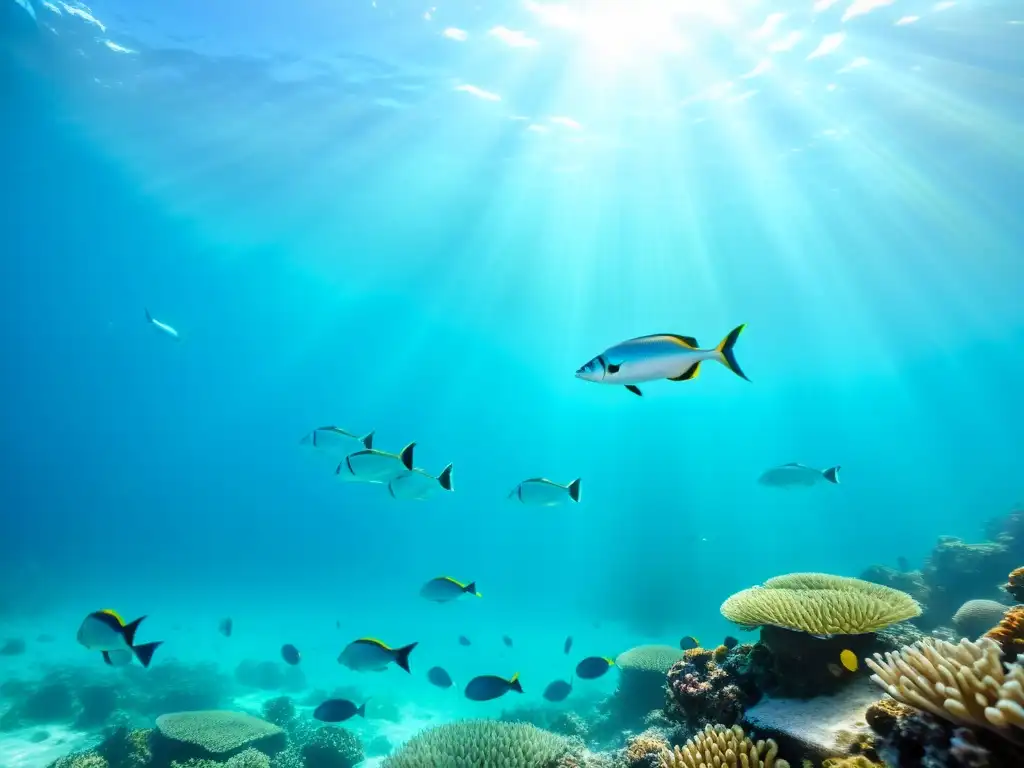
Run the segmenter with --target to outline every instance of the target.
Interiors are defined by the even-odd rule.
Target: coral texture
[[[865,713],[865,721],[874,733],[881,735],[888,735],[894,730],[899,719],[910,715],[914,710],[907,705],[887,696],[868,707]]]
[[[857,579],[814,573],[797,573],[769,579],[763,586],[744,590],[731,596],[721,607],[722,616],[742,626],[753,627],[769,625],[818,635],[857,634],[872,632],[919,615],[922,607],[911,597],[897,590]]]
[[[337,726],[323,726],[315,731],[310,740],[302,746],[301,751],[305,768],[351,768],[363,760],[365,755],[361,739],[353,732]]]
[[[1007,583],[1003,587],[1004,591],[1018,603],[1024,603],[1024,567],[1014,569],[1009,575]]]
[[[666,695],[666,675],[673,665],[683,658],[683,652],[671,646],[663,645],[646,645],[633,648],[624,652],[617,657],[616,664],[620,671],[618,687],[615,695],[614,708],[620,717],[641,718],[653,709],[660,709],[665,705]]]
[[[1004,660],[1015,661],[1019,655],[1024,654],[1024,606],[1015,606],[1007,610],[997,625],[987,632],[985,636],[997,642],[1001,648]]]
[[[961,635],[973,640],[981,636],[1000,623],[1008,606],[993,600],[982,599],[968,600],[957,610],[952,619],[953,625]]]
[[[156,719],[156,727],[161,736],[171,741],[192,746],[212,755],[226,755],[234,751],[266,742],[281,741],[283,746],[284,732],[280,727],[244,713],[214,710],[210,711],[184,712],[162,715]]]
[[[628,768],[659,768],[662,753],[669,751],[669,744],[657,731],[651,730],[637,735],[629,740],[624,754],[624,758]]]
[[[862,755],[840,757],[840,756],[829,758],[823,761],[822,768],[879,768],[880,764],[872,761]]]
[[[785,760],[776,758],[778,748],[774,740],[752,742],[739,726],[728,727],[721,725],[709,726],[685,743],[683,747],[675,747],[673,751],[662,752],[661,763],[662,768],[734,768],[739,765],[745,768],[790,768]]]
[[[865,660],[874,673],[871,679],[885,690],[894,699],[957,724],[986,728],[1012,740],[1024,740],[1024,678],[1024,667],[1017,663],[1003,665],[1000,646],[991,638],[983,638],[975,642],[964,640],[955,645],[944,641],[925,639],[897,652],[891,652]]]
[[[669,701],[666,712],[670,717],[693,729],[715,724],[733,725],[739,721],[746,709],[758,701],[761,694],[755,684],[751,666],[751,655],[755,646],[740,646],[722,663],[716,661],[713,651],[687,652],[686,657],[672,667],[668,674]]]
[[[570,754],[568,742],[558,736],[524,723],[505,723],[493,721],[479,720],[449,723],[429,729],[413,737],[397,752],[383,761],[382,768],[438,768],[442,766],[500,766],[504,768],[554,768]]]

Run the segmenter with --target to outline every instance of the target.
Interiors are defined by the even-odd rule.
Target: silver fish
[[[469,594],[479,598],[481,594],[476,590],[476,581],[465,584],[447,576],[442,576],[430,580],[420,589],[420,596],[434,602],[449,602],[458,598],[465,594]]]
[[[348,456],[360,443],[364,449],[373,449],[374,432],[359,436],[340,427],[331,425],[317,428],[312,431],[301,439],[300,444],[342,456]]]
[[[797,487],[807,487],[822,483],[839,484],[839,465],[823,470],[817,469],[793,462],[782,465],[765,471],[759,479],[760,483],[767,486],[786,488]]]
[[[379,640],[371,638],[361,638],[350,643],[339,655],[338,662],[354,671],[383,671],[389,664],[394,663],[406,671],[410,671],[408,659],[411,652],[419,643],[415,643],[399,648],[392,648]]]
[[[180,336],[177,330],[167,324],[153,318],[148,309],[145,309],[145,313],[146,319],[154,328],[176,340],[180,340]]]
[[[581,479],[578,478],[567,485],[562,485],[544,478],[532,478],[521,482],[509,495],[509,499],[516,500],[524,504],[544,506],[550,506],[562,503],[570,499],[574,502],[580,501],[580,489]]]
[[[439,489],[447,491],[453,491],[452,478],[452,464],[448,464],[437,477],[433,476],[421,469],[415,469],[393,477],[389,483],[389,491],[393,498],[403,500],[423,500]]]
[[[155,651],[163,641],[135,645],[134,640],[138,627],[145,617],[141,617],[127,624],[114,610],[104,609],[89,614],[83,621],[77,633],[77,641],[89,650],[102,652],[104,661],[111,666],[121,666],[130,662],[132,656],[137,657],[144,667],[148,667]]]
[[[346,479],[367,482],[383,483],[388,482],[396,476],[413,470],[413,454],[416,443],[410,443],[398,454],[372,449],[361,450],[347,456],[336,468],[336,474]]]
[[[635,338],[615,345],[592,359],[576,371],[576,377],[586,381],[623,386],[636,395],[643,395],[637,384],[662,379],[674,381],[686,381],[697,377],[701,363],[707,360],[720,362],[741,378],[748,379],[739,366],[733,353],[733,346],[746,325],[741,325],[734,329],[713,349],[701,349],[695,337],[664,333]]]

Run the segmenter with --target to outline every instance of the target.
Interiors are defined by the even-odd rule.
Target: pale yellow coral
[[[778,750],[777,744],[772,740],[752,742],[739,726],[708,725],[681,748],[677,746],[671,751],[662,752],[660,760],[661,768],[747,768],[789,768],[787,761],[776,758]]]
[[[1016,742],[1024,742],[1024,668],[1019,661],[1009,664],[1002,664],[1000,646],[992,639],[985,637],[973,642],[966,639],[957,644],[930,638],[926,638],[898,651],[865,659],[873,674],[871,679],[896,700],[958,724],[986,728]]]
[[[780,576],[766,581],[764,586],[747,589],[730,596],[721,607],[722,616],[740,625],[751,627],[770,625],[817,635],[858,634],[876,631],[895,623],[920,615],[921,607],[910,595],[891,588],[857,579],[816,573],[800,573]]]

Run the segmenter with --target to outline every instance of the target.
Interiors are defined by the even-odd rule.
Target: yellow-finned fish
[[[336,468],[336,474],[346,479],[365,482],[386,483],[398,475],[414,470],[413,455],[416,442],[408,444],[398,455],[376,449],[365,449],[348,455]]]
[[[414,643],[398,648],[392,648],[381,641],[373,638],[361,638],[350,643],[339,655],[338,662],[354,671],[380,671],[386,669],[389,664],[394,663],[406,671],[410,672],[408,659],[411,652],[419,643]]]
[[[465,594],[470,594],[478,598],[482,596],[476,589],[476,582],[462,583],[446,575],[429,580],[420,590],[421,597],[434,602],[449,602],[458,598]]]
[[[740,367],[733,353],[733,346],[746,325],[741,325],[733,329],[714,349],[701,349],[695,337],[664,333],[635,338],[615,345],[592,359],[576,371],[576,377],[591,382],[624,386],[636,395],[643,395],[637,384],[662,379],[674,381],[686,381],[697,377],[701,363],[707,360],[714,360],[721,363],[743,379],[749,380]]]
[[[89,650],[102,652],[105,663],[112,666],[121,666],[130,663],[132,656],[136,657],[144,667],[149,667],[155,650],[163,643],[160,641],[136,645],[134,639],[139,625],[146,617],[141,617],[127,624],[116,612],[110,609],[104,609],[89,614],[83,621],[77,633],[77,641]]]
[[[453,464],[448,464],[436,478],[422,469],[415,469],[392,478],[389,483],[389,491],[393,498],[404,500],[423,500],[439,489],[453,492],[452,475]]]
[[[300,444],[335,454],[336,459],[347,455],[360,444],[366,449],[373,449],[374,431],[361,436],[337,426],[331,425],[316,428],[301,439]]]

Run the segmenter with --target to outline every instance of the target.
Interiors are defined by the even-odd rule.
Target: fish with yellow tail
[[[144,667],[148,667],[155,651],[163,641],[135,644],[135,635],[140,624],[146,617],[141,617],[126,624],[119,614],[110,609],[104,609],[88,614],[80,625],[76,640],[88,650],[101,652],[105,663],[111,666],[123,666],[130,663],[132,658],[137,658]]]
[[[623,386],[636,395],[643,395],[637,384],[663,379],[674,381],[687,381],[698,377],[701,363],[707,360],[717,361],[742,378],[749,381],[736,360],[733,348],[745,325],[740,325],[732,330],[715,348],[701,349],[695,337],[664,333],[634,338],[609,348],[576,370],[576,377],[591,382]]]

